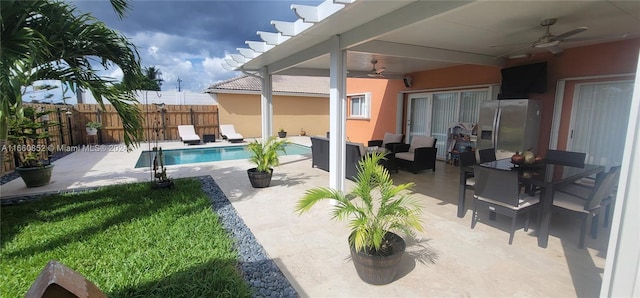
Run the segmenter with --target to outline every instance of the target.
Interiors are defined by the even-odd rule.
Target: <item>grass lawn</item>
[[[152,190],[147,183],[110,186],[91,192],[48,196],[39,200],[12,206],[3,206],[0,210],[1,229],[0,272],[0,297],[23,297],[26,292],[49,260],[54,259],[78,272],[98,286],[108,297],[246,297],[251,295],[250,289],[238,271],[237,255],[232,246],[232,239],[224,230],[212,208],[210,199],[201,189],[199,181],[190,179],[176,180],[176,190]]]

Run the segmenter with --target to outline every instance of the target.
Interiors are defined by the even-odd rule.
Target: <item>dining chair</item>
[[[544,159],[547,163],[567,165],[582,165],[585,163],[586,153],[580,152],[569,151],[557,150],[552,150],[548,150]]]
[[[597,236],[598,220],[603,204],[603,200],[612,195],[616,183],[619,177],[619,167],[613,167],[606,173],[603,178],[597,181],[594,187],[590,188],[580,188],[574,187],[566,188],[558,188],[553,195],[553,210],[579,216],[581,219],[581,224],[578,247],[584,249],[585,236],[587,227],[591,225],[591,237],[596,240]]]
[[[539,202],[539,198],[522,193],[520,191],[518,171],[501,170],[489,168],[477,165],[474,169],[475,182],[474,189],[475,193],[474,198],[473,213],[471,227],[473,230],[478,220],[478,208],[487,208],[490,212],[494,212],[511,217],[511,224],[509,242],[510,246],[513,241],[517,216],[523,213],[526,213],[524,231],[528,231],[530,211],[536,207]]]
[[[475,152],[471,151],[464,151],[466,152],[461,152],[459,157],[460,159],[460,170],[464,172],[461,176],[461,178],[463,177],[465,181],[460,181],[461,184],[464,183],[466,189],[470,189],[473,190],[475,184],[474,175],[474,171],[469,171],[470,167],[472,168],[477,162],[476,161]]]
[[[496,155],[495,148],[486,148],[488,149],[484,149],[478,150],[479,160],[480,163],[483,163],[493,161],[497,160],[496,159]]]
[[[596,179],[590,178],[584,178],[572,183],[556,187],[556,190],[578,196],[584,199],[584,200],[588,199],[596,184]],[[614,201],[617,190],[618,179],[614,176],[613,186],[609,195],[606,196],[602,199],[601,206],[605,208],[603,223],[603,227],[608,227],[609,222],[611,218],[611,211]],[[620,171],[621,166],[613,166],[607,173]],[[618,176],[619,179],[619,173]]]

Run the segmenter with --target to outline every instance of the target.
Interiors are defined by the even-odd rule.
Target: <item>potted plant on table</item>
[[[21,116],[17,113],[15,108],[12,107],[8,124],[8,140],[10,144],[9,148],[16,163],[16,170],[25,183],[26,187],[36,187],[45,185],[50,182],[53,166],[49,158],[52,153],[49,147],[48,140],[50,136],[49,129],[58,125],[58,122],[48,121],[49,115],[54,111],[46,111],[43,109],[38,111],[33,107],[23,107]]]
[[[423,208],[405,192],[413,186],[411,182],[394,186],[389,172],[378,162],[384,158],[384,153],[374,153],[364,157],[359,164],[359,171],[355,181],[355,186],[352,191],[346,194],[340,191],[325,187],[320,187],[308,190],[302,198],[297,202],[296,211],[300,214],[306,212],[319,201],[329,199],[337,201],[333,208],[333,219],[342,220],[353,217],[350,221],[351,232],[348,238],[352,260],[360,278],[367,283],[380,285],[390,283],[395,277],[406,246],[404,239],[395,232],[402,232],[409,236],[414,237],[414,230],[423,231],[420,215]]]
[[[280,128],[278,132],[278,137],[281,138],[286,138],[287,134],[287,132],[282,128]]]
[[[285,152],[285,145],[289,142],[286,140],[279,140],[274,137],[270,137],[265,141],[254,140],[246,146],[251,153],[250,161],[256,164],[257,167],[247,170],[248,176],[252,186],[255,188],[263,188],[269,186],[272,177],[273,167],[279,165],[279,160],[278,151]]]
[[[102,128],[102,124],[99,122],[88,122],[86,125],[86,129],[87,135],[92,136],[97,135],[97,133],[98,129]]]

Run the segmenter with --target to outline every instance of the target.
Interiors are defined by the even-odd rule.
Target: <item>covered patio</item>
[[[638,23],[639,3],[619,1],[356,1],[328,1],[315,6],[291,5],[299,19],[294,22],[271,21],[278,32],[257,32],[263,41],[247,41],[248,48],[242,48],[227,61],[229,68],[260,76],[262,80],[262,137],[269,136],[273,130],[271,122],[271,76],[277,74],[330,76],[330,120],[331,142],[329,187],[345,190],[346,94],[346,77],[362,77],[400,79],[413,76],[423,79],[441,80],[446,87],[446,78],[433,78],[421,74],[425,71],[462,65],[486,66],[499,68],[525,63],[537,55],[552,57],[562,57],[564,51],[576,47],[595,45],[638,37],[640,30]],[[639,250],[634,240],[640,228],[630,217],[625,217],[627,211],[638,207],[637,202],[630,201],[633,186],[630,182],[639,175],[630,164],[637,164],[631,153],[637,151],[637,130],[638,88],[636,75],[636,87],[625,147],[625,152],[613,226],[615,241],[608,243],[607,265],[601,296],[637,296],[637,262]],[[545,95],[547,118],[543,125],[538,150],[556,149],[560,139],[558,131],[563,116],[560,112],[566,77],[551,77],[556,88]],[[403,129],[410,124],[403,122],[403,107],[404,93],[397,96],[397,109],[386,116],[396,118],[396,132],[412,133]],[[598,74],[598,65],[580,74],[581,79],[589,79],[588,73]],[[552,244],[541,244],[549,250]],[[482,252],[488,248],[481,246]]]

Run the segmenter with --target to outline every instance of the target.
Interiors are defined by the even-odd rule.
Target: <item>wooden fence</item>
[[[66,146],[86,145],[90,143],[109,144],[124,142],[124,131],[121,119],[112,105],[105,105],[104,111],[98,104],[55,105],[45,104],[24,104],[24,106],[31,106],[37,109],[53,110],[49,120],[61,124],[50,129],[49,143],[55,151]],[[211,134],[219,136],[218,105],[165,105],[163,109],[156,105],[138,105],[143,119],[143,137],[140,141],[155,141],[157,134],[159,140],[179,140],[177,125],[194,125],[195,130],[198,135]],[[10,152],[3,149],[0,175],[10,171],[16,167]],[[98,133],[97,140],[89,139],[86,132],[86,126],[87,122],[100,122],[102,126]]]
[[[143,123],[143,141],[155,141],[156,129],[160,140],[179,140],[178,129],[178,125],[193,125],[197,134],[201,136],[205,134],[210,134],[219,135],[218,108],[216,105],[165,105],[162,110],[159,105],[138,105],[144,120]],[[124,142],[124,132],[121,120],[113,106],[107,104],[105,110],[101,110],[100,106],[96,104],[77,104],[75,107],[76,133],[79,140],[83,140],[76,144],[86,144],[89,142],[84,126],[89,122],[98,122],[102,123],[102,129],[99,129],[98,142],[103,144]]]

